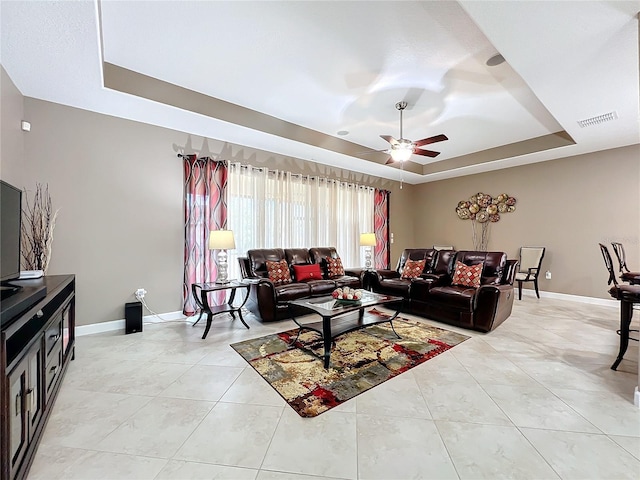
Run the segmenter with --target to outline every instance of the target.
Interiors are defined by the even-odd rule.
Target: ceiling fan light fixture
[[[398,161],[403,162],[409,160],[413,152],[413,143],[407,140],[401,139],[396,145],[392,145],[390,155],[394,161]]]

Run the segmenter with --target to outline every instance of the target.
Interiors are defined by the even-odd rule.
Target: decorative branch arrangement
[[[488,244],[491,223],[499,222],[501,214],[509,213],[515,211],[516,199],[505,193],[500,194],[496,197],[480,192],[472,196],[467,200],[463,200],[459,202],[456,208],[456,213],[461,220],[472,220],[472,237],[475,249],[481,251],[486,251]],[[481,230],[478,234],[477,224],[481,224]]]
[[[58,214],[59,210],[53,211],[52,202],[48,190],[48,185],[36,184],[36,188],[32,203],[29,202],[26,188],[24,192],[24,201],[22,213],[21,250],[23,261],[23,267],[27,270],[43,270],[46,274],[51,256],[51,250],[56,219]]]

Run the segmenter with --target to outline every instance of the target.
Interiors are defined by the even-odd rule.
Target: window
[[[236,250],[229,252],[229,278],[239,278],[240,274],[237,260],[238,256],[245,256],[248,249],[265,248],[300,248],[336,246],[345,266],[357,267],[364,264],[364,253],[359,245],[359,233],[373,231],[374,189],[356,184],[300,175],[231,163],[227,182],[228,229],[233,230],[236,241]]]

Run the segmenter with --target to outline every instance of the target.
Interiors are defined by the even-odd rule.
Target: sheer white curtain
[[[240,278],[237,257],[246,255],[247,250],[258,248],[300,248],[335,246],[346,267],[363,266],[365,254],[359,244],[359,233],[373,232],[374,200],[374,188],[315,177],[311,177],[231,163],[227,183],[227,202],[228,206],[227,227],[235,233],[236,249],[229,252],[229,268],[230,278]]]

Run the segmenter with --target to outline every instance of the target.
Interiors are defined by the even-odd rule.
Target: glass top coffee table
[[[302,330],[311,330],[320,334],[323,338],[324,350],[323,360],[325,369],[329,367],[332,341],[335,337],[347,332],[364,328],[368,326],[388,322],[396,336],[400,338],[393,326],[393,320],[398,316],[399,310],[390,316],[386,316],[364,311],[368,308],[380,305],[402,302],[404,298],[368,292],[364,292],[362,299],[358,302],[348,303],[337,300],[330,296],[301,299],[288,302],[292,320],[299,326],[298,336],[292,343],[296,342]],[[294,317],[297,312],[305,315],[313,312],[323,319],[319,322],[302,324]]]

